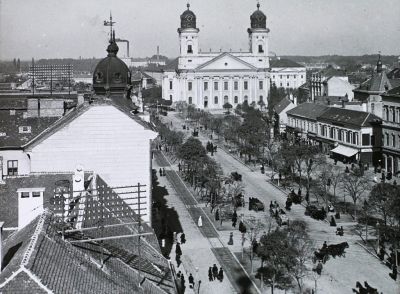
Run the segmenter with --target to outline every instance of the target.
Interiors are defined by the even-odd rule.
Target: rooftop
[[[14,115],[10,110],[0,110],[0,149],[5,148],[19,148],[30,141],[39,134],[48,128],[53,124],[60,118],[57,117],[27,117],[24,115],[25,111],[20,110],[16,110]],[[27,127],[21,133],[20,128]]]
[[[381,121],[381,119],[375,115],[371,114],[371,113],[341,108],[334,107],[330,107],[324,112],[318,116],[318,120],[324,122],[332,123],[336,125],[353,128],[355,127],[357,128],[371,126],[371,123]]]
[[[287,97],[284,97],[279,103],[274,106],[275,112],[278,114],[280,114],[284,109],[292,103]]]
[[[173,71],[178,69],[179,62],[179,58],[176,58],[174,59],[165,66],[164,70],[167,71]]]
[[[344,100],[344,102],[348,102],[348,97],[344,96],[317,96],[314,98],[315,102],[316,103],[326,105],[337,104],[341,104]]]
[[[325,111],[330,108],[329,107],[319,104],[311,103],[307,102],[299,105],[292,109],[287,112],[288,115],[296,116],[313,120],[316,120],[318,116],[319,116]]]
[[[270,67],[273,68],[283,68],[294,67],[298,67],[305,68],[304,66],[298,63],[288,59],[271,59],[270,62]]]

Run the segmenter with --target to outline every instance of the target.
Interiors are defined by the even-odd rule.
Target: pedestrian
[[[200,214],[198,221],[198,227],[202,227],[202,218]]]
[[[215,220],[218,221],[219,221],[220,217],[219,214],[219,209],[217,209],[215,213]]]
[[[192,274],[191,272],[188,278],[189,283],[189,287],[191,288],[194,288],[194,276],[193,278]]]
[[[183,274],[181,274],[181,287],[184,293],[185,285],[185,279]]]
[[[181,163],[179,161],[178,166],[178,170],[181,171]]]
[[[162,169],[160,167],[159,171],[160,177],[163,176]]]
[[[179,279],[181,275],[181,271],[178,271],[177,276]]]
[[[235,229],[236,226],[237,220],[237,213],[235,209],[232,216],[232,225]]]
[[[212,270],[214,280],[217,279],[218,275],[218,266],[217,268],[216,264],[214,264]]]
[[[180,255],[176,254],[176,260],[177,266],[179,269],[179,267],[181,263]]]
[[[213,278],[212,267],[209,267],[208,273],[209,281],[213,281]]]
[[[231,232],[230,235],[228,243],[228,245],[233,245],[233,232]]]
[[[180,243],[178,241],[176,244],[176,250],[175,251],[176,255],[180,255],[178,256],[182,255],[182,251],[180,247]]]
[[[165,169],[165,168],[162,169],[163,175],[164,176],[166,176]]]
[[[223,276],[224,278],[223,274],[223,270],[221,266],[218,274],[218,279],[221,283],[223,280]]]
[[[186,242],[185,235],[183,232],[180,237],[181,243],[182,244],[184,244]]]

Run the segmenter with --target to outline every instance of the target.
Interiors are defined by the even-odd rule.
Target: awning
[[[341,145],[339,145],[339,146],[331,150],[331,152],[339,154],[347,157],[351,157],[358,153],[358,149],[356,149],[349,147]]]

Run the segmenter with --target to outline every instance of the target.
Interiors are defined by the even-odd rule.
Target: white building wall
[[[18,162],[18,175],[28,175],[30,172],[30,160],[27,154],[25,153],[21,150],[0,150],[0,157],[2,157],[2,171],[3,177],[7,176],[7,161],[12,160],[17,160]]]
[[[353,90],[355,87],[348,82],[345,77],[333,77],[327,80],[327,96],[344,96],[347,94],[349,101],[352,101],[354,97],[354,93]]]
[[[30,150],[32,172],[41,172],[74,171],[77,165],[82,165],[86,171],[94,171],[102,177],[110,187],[135,185],[139,183],[146,185],[146,216],[143,217],[145,221],[150,221],[151,211],[151,173],[150,140],[155,138],[156,133],[145,129],[140,125],[112,106],[93,106],[86,112]],[[133,197],[128,193],[125,197]]]

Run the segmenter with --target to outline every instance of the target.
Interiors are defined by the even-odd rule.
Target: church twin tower
[[[163,98],[174,101],[185,101],[199,108],[222,109],[223,105],[228,102],[233,106],[246,100],[249,104],[253,102],[266,105],[269,86],[268,28],[266,26],[266,15],[259,9],[261,5],[257,4],[257,9],[250,17],[251,25],[248,29],[249,39],[249,51],[231,52],[202,52],[199,47],[199,30],[196,24],[196,16],[188,3],[187,8],[180,16],[181,25],[178,29],[180,48],[180,53],[178,58],[168,66],[164,72],[163,81]]]

